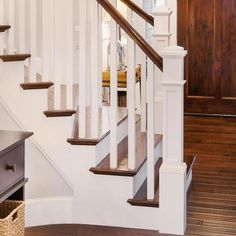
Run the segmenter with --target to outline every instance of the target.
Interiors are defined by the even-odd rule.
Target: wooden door
[[[187,81],[185,93],[185,111],[192,113],[219,114],[231,114],[236,115],[236,0],[178,0],[178,45],[185,47],[188,51],[188,56],[186,57],[185,70],[185,78]]]

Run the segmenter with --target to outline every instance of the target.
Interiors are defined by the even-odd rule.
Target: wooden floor
[[[231,236],[236,235],[236,118],[212,118],[186,117],[185,122],[185,151],[190,153],[194,152],[198,157],[194,166],[193,179],[193,183],[188,202],[188,223],[186,235],[198,235],[219,236],[224,235]]]
[[[186,154],[191,154],[195,153],[197,156],[197,160],[194,166],[193,175],[193,182],[190,194],[188,200],[188,221],[187,230],[185,235],[189,235],[230,236],[236,235],[236,118],[215,118],[185,117],[185,150]],[[51,226],[43,228],[26,229],[26,236],[88,236],[114,236],[118,235],[127,236],[152,236],[161,235],[154,231],[149,231],[102,227],[75,225],[71,226]]]

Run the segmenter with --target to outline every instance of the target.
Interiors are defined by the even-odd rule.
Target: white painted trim
[[[170,16],[173,12],[171,9],[165,6],[159,6],[157,4],[152,12],[152,13],[155,17],[156,15],[161,16]]]
[[[57,167],[57,166],[52,160],[46,152],[41,146],[34,138],[33,136],[29,138],[42,155],[48,162],[57,172],[63,179],[68,185],[71,189],[73,192],[73,186],[71,182],[68,179]],[[1,96],[0,97],[0,103],[2,104],[6,111],[9,115],[15,122],[23,131],[27,131],[23,124],[22,124],[11,110],[8,106],[7,104]]]
[[[153,37],[171,37],[172,35],[172,33],[153,33]]]
[[[174,86],[178,86],[182,87],[186,82],[185,80],[181,81],[171,80],[166,80],[162,82],[162,85]]]
[[[162,166],[161,171],[162,173],[166,173],[171,174],[169,173],[177,174],[181,174],[185,173],[185,172],[187,168],[187,167],[186,163],[183,163],[180,165],[178,167],[174,161],[172,166],[169,162],[168,164],[163,163]]]
[[[30,199],[26,200],[25,205],[26,228],[27,227],[39,226],[43,225],[60,224],[72,223],[73,197],[58,197],[54,198],[48,198]]]

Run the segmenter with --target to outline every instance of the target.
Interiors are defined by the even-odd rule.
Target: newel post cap
[[[153,10],[152,13],[154,16],[162,16],[160,15],[164,16],[168,16],[172,14],[172,10],[168,7],[164,6],[158,6],[156,5]]]
[[[182,47],[174,45],[170,46],[169,46],[163,49],[160,53],[160,55],[164,58],[183,58],[187,55],[187,51]]]

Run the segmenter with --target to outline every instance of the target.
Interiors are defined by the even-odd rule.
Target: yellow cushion
[[[118,87],[122,88],[126,88],[127,86],[127,69],[119,71],[117,71],[118,81]],[[106,70],[108,71],[103,71],[102,74],[103,83],[103,87],[110,87],[110,71]],[[140,81],[141,79],[141,65],[137,65],[136,68],[136,83]]]

